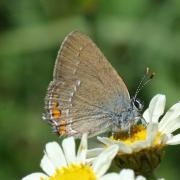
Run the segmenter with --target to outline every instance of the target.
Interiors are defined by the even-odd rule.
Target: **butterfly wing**
[[[67,36],[62,44],[57,57],[54,69],[53,80],[49,86],[47,95],[45,99],[45,107],[46,111],[45,115],[45,119],[48,119],[60,135],[74,135],[78,137],[82,135],[82,133],[89,133],[89,135],[93,135],[102,132],[111,127],[112,123],[112,113],[122,110],[121,101],[130,101],[129,94],[124,82],[104,56],[89,37],[82,33],[77,31],[73,31]]]

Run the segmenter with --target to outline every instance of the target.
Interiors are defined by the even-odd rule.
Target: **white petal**
[[[49,159],[56,168],[61,168],[59,167],[65,166],[67,165],[66,160],[65,158],[62,150],[58,143],[54,142],[53,142],[46,144],[46,152]]]
[[[54,174],[56,169],[55,167],[48,157],[46,153],[45,154],[42,159],[40,165],[44,172],[45,172],[50,176]]]
[[[146,178],[142,176],[138,176],[137,175],[136,180],[146,180]]]
[[[77,156],[77,164],[79,162],[80,164],[80,162],[84,164],[85,164],[86,157],[87,151],[87,145],[88,147],[87,142],[87,134],[83,134],[83,136],[82,136],[80,144],[78,149]]]
[[[113,145],[114,143],[114,141],[109,138],[103,137],[99,137],[98,135],[97,139],[104,144],[110,146],[108,145]]]
[[[22,180],[40,180],[40,178],[48,178],[48,176],[42,173],[40,173],[36,172],[38,173],[33,173],[29,175],[25,176],[27,177],[22,178]]]
[[[88,158],[90,159],[86,159],[86,163],[91,164],[93,164],[95,162],[96,158]]]
[[[120,141],[116,141],[114,144],[118,145],[119,149],[119,153],[125,153],[129,154],[132,153],[132,149],[129,145],[124,143]]]
[[[149,125],[148,123],[147,132],[147,141],[149,142],[149,146],[151,146],[154,142],[156,135],[158,131],[158,123],[150,123]]]
[[[121,180],[119,178],[119,174],[115,173],[109,173],[101,177],[100,178],[99,180]]]
[[[69,137],[67,138],[62,141],[62,145],[64,152],[66,160],[68,164],[75,163],[76,163],[76,159],[75,146],[75,142],[73,137]]]
[[[93,149],[87,150],[87,158],[94,158],[98,156],[104,149],[105,148],[95,148]]]
[[[149,110],[149,108],[148,108],[144,111],[143,116],[144,120],[145,118],[146,123],[147,123],[151,122]]]
[[[168,134],[173,132],[180,128],[180,116],[174,119],[170,122],[169,123],[167,127],[166,125],[163,129],[163,133],[164,133]]]
[[[143,116],[147,123],[148,122],[152,122],[157,123],[159,118],[160,118],[160,117],[164,112],[165,105],[166,101],[166,99],[165,95],[157,94],[159,95],[154,96],[150,102],[148,109],[144,112]]]
[[[111,164],[111,162],[117,153],[119,148],[118,147],[117,145],[113,145],[109,147],[102,152],[97,158],[93,164],[92,167],[94,171],[94,172],[98,178],[100,177],[107,171]]]
[[[160,137],[160,143],[162,144],[166,144],[168,140],[172,139],[173,135],[171,134],[162,134]]]
[[[107,145],[115,145],[113,144],[118,145],[119,149],[119,152],[124,153],[129,153],[127,154],[132,153],[132,149],[129,147],[131,146],[129,146],[124,143],[120,141],[111,140],[111,139],[105,137],[101,138],[102,137],[97,137],[97,139]]]
[[[131,145],[131,146],[133,150],[134,151],[138,151],[147,147],[148,147],[149,143],[145,140],[143,141],[139,141]]]
[[[180,144],[180,134],[178,134],[174,136],[173,135],[172,139],[168,140],[166,143],[166,144],[171,145],[175,145]]]
[[[177,103],[170,108],[167,112],[162,119],[159,124],[159,129],[161,132],[166,133],[166,131],[171,123],[175,123],[174,122],[178,117],[179,115],[180,117],[180,102]]]
[[[134,180],[135,179],[134,175],[135,177],[134,172],[135,171],[128,169],[124,169],[120,172],[119,179],[122,180]]]

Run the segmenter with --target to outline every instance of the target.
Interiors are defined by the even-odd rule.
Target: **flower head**
[[[105,144],[107,146],[115,144],[119,146],[118,154],[116,157],[116,161],[121,168],[130,168],[135,170],[136,174],[141,173],[147,171],[147,173],[157,167],[161,160],[163,156],[164,148],[165,146],[170,145],[180,144],[180,134],[172,136],[172,133],[180,127],[180,101],[171,107],[163,117],[166,99],[164,95],[157,94],[159,95],[154,96],[151,101],[147,109],[143,115],[144,118],[147,123],[147,128],[142,125],[137,125],[132,128],[130,135],[127,133],[120,133],[109,138],[105,137],[98,137],[98,140]]]
[[[154,124],[155,127],[156,125],[156,134],[159,132],[161,134],[160,139],[158,143],[160,145],[173,145],[180,144],[180,134],[175,135],[171,134],[178,129],[180,128],[180,102],[177,103],[172,106],[165,114],[161,119],[161,117],[164,113],[166,99],[165,95],[156,95],[151,101],[147,110],[144,112],[143,117],[145,118],[146,122],[150,124]]]
[[[119,148],[115,145],[109,147],[102,152],[93,162],[92,164],[88,163],[88,159],[86,158],[87,146],[87,135],[83,135],[80,145],[76,155],[75,146],[75,141],[73,137],[71,137],[67,138],[62,141],[62,148],[55,142],[51,142],[46,144],[45,153],[41,161],[40,165],[43,170],[46,173],[34,173],[27,176],[22,179],[25,180],[69,180],[74,179],[85,180],[87,179],[92,180],[101,179],[108,169],[110,165],[112,160],[115,156]]]

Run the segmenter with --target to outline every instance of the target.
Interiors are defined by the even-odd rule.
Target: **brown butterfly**
[[[59,51],[55,64],[53,76],[53,81],[50,82],[45,100],[45,111],[44,118],[50,122],[54,130],[60,135],[80,137],[84,132],[91,136],[107,131],[111,131],[115,132],[119,130],[128,130],[132,125],[136,123],[140,116],[141,104],[135,99],[130,97],[127,88],[122,79],[115,70],[92,40],[89,37],[82,33],[77,31],[72,31],[64,40]]]

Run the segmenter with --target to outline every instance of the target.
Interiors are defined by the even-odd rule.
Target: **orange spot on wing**
[[[61,115],[61,111],[58,109],[54,109],[53,108],[52,113],[53,118],[59,118]]]
[[[66,133],[66,121],[65,120],[61,120],[61,124],[59,128],[59,134],[61,135],[65,135]]]
[[[55,102],[52,102],[52,107],[51,112],[54,119],[55,117],[55,119],[60,117],[61,115],[61,110],[59,108],[59,103],[57,101],[53,101]]]

